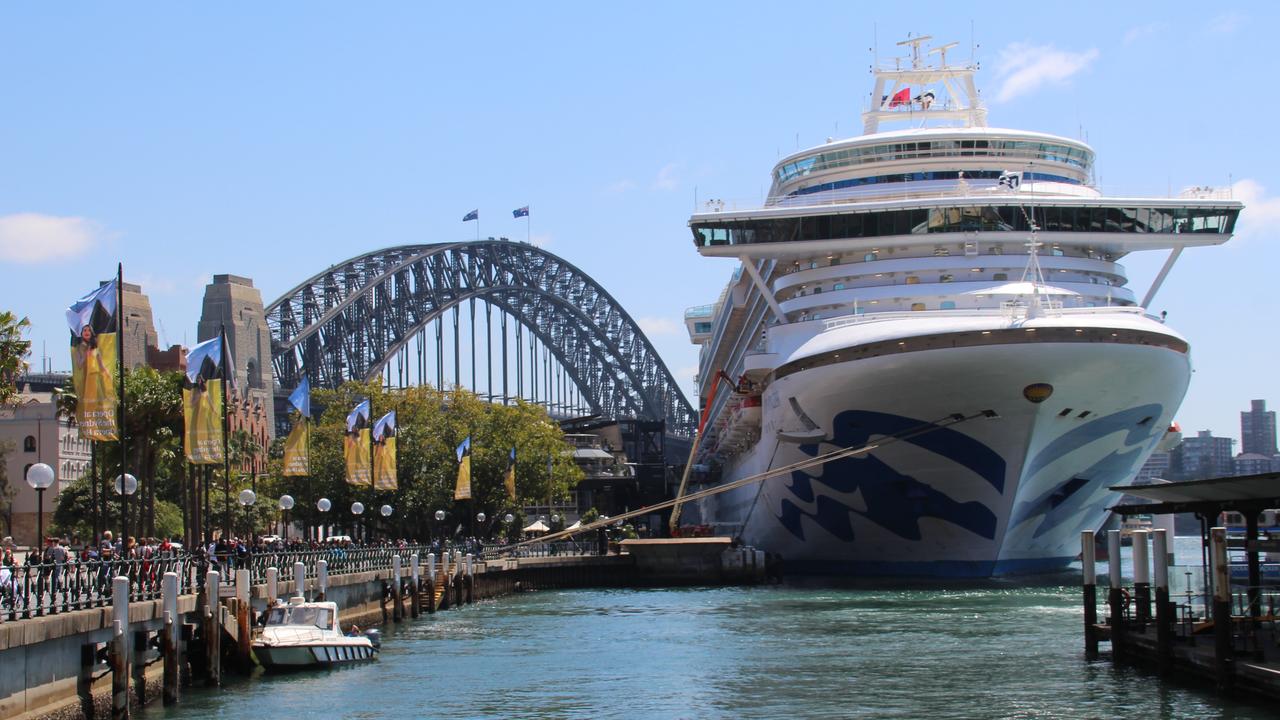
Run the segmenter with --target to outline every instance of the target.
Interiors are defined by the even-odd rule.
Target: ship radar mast
[[[954,42],[926,50],[922,58],[922,46],[933,37],[921,34],[895,44],[900,47],[910,47],[910,67],[903,69],[903,58],[895,58],[891,66],[882,66],[877,59],[872,69],[875,79],[871,100],[871,109],[863,113],[864,135],[879,132],[881,122],[906,122],[923,128],[936,120],[941,125],[968,127],[985,127],[987,111],[980,101],[973,76],[978,67],[975,62],[952,66],[947,64],[947,52],[958,45]],[[937,65],[929,64],[927,56],[938,55]]]

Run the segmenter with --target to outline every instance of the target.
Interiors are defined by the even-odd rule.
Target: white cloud
[[[663,317],[654,317],[650,316],[637,318],[637,323],[646,336],[651,338],[655,336],[679,334],[681,326],[671,319]]]
[[[1048,83],[1061,83],[1087,68],[1099,55],[1098,49],[1094,48],[1081,52],[1060,51],[1051,45],[1039,46],[1017,41],[1001,50],[996,73],[1003,81],[997,93],[997,101],[1006,102],[1020,95],[1031,93]]]
[[[1131,28],[1124,34],[1122,42],[1127,46],[1133,43],[1164,30],[1167,26],[1161,22],[1155,22]]]
[[[681,183],[675,173],[679,167],[678,163],[669,163],[661,168],[652,185],[653,189],[668,191],[677,189]]]
[[[31,213],[18,213],[0,217],[0,260],[19,263],[38,263],[70,259],[80,256],[87,252],[102,236],[93,222],[80,217],[62,217]]]
[[[628,179],[623,179],[614,182],[604,187],[603,192],[607,194],[620,194],[635,188],[635,182]]]
[[[1263,186],[1253,179],[1244,179],[1234,183],[1231,187],[1233,198],[1242,201],[1246,207],[1241,213],[1235,229],[1235,237],[1246,239],[1268,233],[1274,233],[1274,229],[1280,222],[1280,197],[1268,196]]]
[[[1222,34],[1228,34],[1232,33],[1240,27],[1246,19],[1243,15],[1238,12],[1233,11],[1216,16],[1211,20],[1208,27],[1211,32]]]

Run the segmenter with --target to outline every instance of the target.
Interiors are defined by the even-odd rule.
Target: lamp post
[[[484,524],[487,518],[486,514],[484,512],[480,512],[476,514],[476,522],[480,529],[480,536],[478,536],[478,539],[482,539],[485,534],[484,528]]]
[[[34,463],[26,472],[26,482],[36,491],[38,498],[38,523],[37,538],[32,547],[41,548],[44,542],[43,533],[43,495],[45,490],[51,486],[55,478],[54,470],[47,464],[43,463]]]
[[[384,504],[380,507],[379,511],[381,515],[384,519],[390,518],[394,511],[394,508],[388,504]],[[392,539],[390,534],[392,533],[388,532],[389,539]]]
[[[280,510],[282,511],[282,519],[284,540],[287,546],[288,540],[289,529],[288,518],[288,511],[294,507],[295,502],[291,495],[285,494],[280,497],[278,502]]]
[[[515,519],[515,517],[512,513],[508,513],[503,517],[506,529],[507,540],[510,540],[512,533],[512,525]]]
[[[248,534],[252,544],[254,537],[254,530],[250,508],[256,501],[256,493],[251,489],[244,489],[239,493],[238,500],[245,510],[246,520],[248,528]]]
[[[122,504],[121,515],[122,531],[120,540],[122,549],[127,546],[128,532],[127,515],[128,497],[135,493],[138,487],[138,482],[135,476],[127,473],[123,475],[118,475],[114,484],[115,491],[122,496]]]
[[[320,513],[326,513],[331,509],[332,505],[331,501],[326,498],[322,498],[317,501],[316,506]],[[323,521],[318,529],[318,535],[323,535],[324,522]],[[322,536],[317,540],[323,541]]]
[[[434,517],[437,522],[437,526],[436,531],[437,535],[442,535],[443,522],[446,516],[446,512],[441,508],[434,513]],[[442,538],[442,546],[444,544]]]
[[[357,520],[362,515],[365,509],[364,505],[361,502],[357,501],[352,503],[351,507],[351,511],[353,515],[357,516]],[[367,538],[360,537],[363,542]],[[363,530],[363,526],[359,525],[360,529]],[[362,533],[356,533],[359,535]]]

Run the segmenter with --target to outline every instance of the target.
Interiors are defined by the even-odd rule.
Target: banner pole
[[[229,423],[228,404],[230,387],[229,378],[231,369],[226,361],[229,355],[226,344],[225,324],[220,326],[221,345],[219,363],[221,367],[222,396],[221,400],[224,466],[224,506],[223,539],[229,539],[231,518],[229,481],[230,475],[229,434]]]
[[[119,388],[117,418],[117,430],[120,447],[121,464],[120,469],[122,505],[121,514],[121,523],[122,531],[120,539],[122,549],[126,547],[128,535],[128,494],[124,492],[127,488],[124,478],[127,472],[127,446],[125,428],[126,407],[124,341],[123,272],[122,261],[118,264],[117,281],[117,371],[119,378]]]

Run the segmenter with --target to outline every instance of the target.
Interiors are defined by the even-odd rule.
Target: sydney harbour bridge
[[[331,266],[294,287],[265,308],[272,337],[272,363],[278,387],[287,394],[306,374],[314,387],[335,387],[346,380],[376,381],[395,388],[427,383],[439,387],[464,386],[491,402],[510,403],[519,398],[544,405],[556,420],[588,416],[607,420],[662,421],[669,436],[690,437],[698,419],[670,372],[635,322],[606,290],[571,263],[531,244],[490,239],[486,241],[398,246],[369,252]]]

